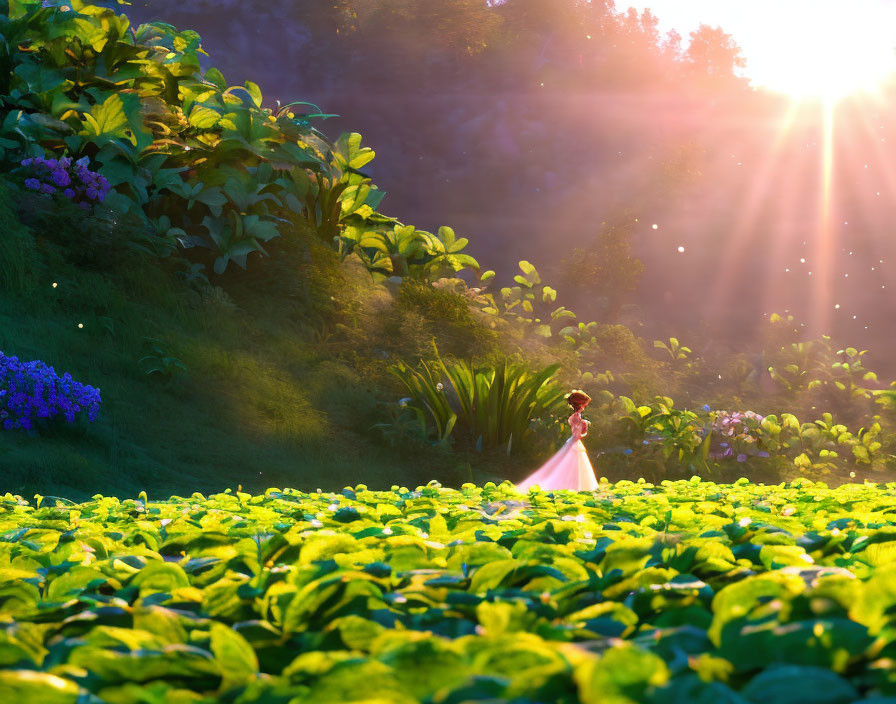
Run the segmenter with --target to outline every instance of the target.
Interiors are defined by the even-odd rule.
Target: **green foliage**
[[[675,409],[672,399],[665,397],[659,397],[650,405],[637,405],[629,398],[621,396],[617,398],[618,418],[621,423],[628,426],[628,432],[624,434],[629,445],[635,447],[648,445],[651,449],[647,452],[638,450],[638,460],[648,465],[655,464],[656,460],[649,457],[659,451],[665,460],[673,459],[677,463],[682,463],[693,469],[696,461],[704,469],[708,469],[706,462],[709,449],[709,441],[710,435],[705,432],[703,423],[697,414],[686,410]],[[659,440],[653,445],[651,440]]]
[[[358,225],[349,224],[338,239],[340,251],[344,256],[355,252],[377,279],[389,277],[412,278],[430,281],[447,276],[451,276],[464,269],[480,270],[478,262],[470,256],[461,252],[469,242],[464,238],[458,239],[450,227],[440,227],[436,235],[392,220],[380,224],[378,218],[372,218]]]
[[[626,211],[614,221],[602,223],[597,237],[585,248],[575,248],[564,264],[564,281],[568,282],[571,290],[579,294],[580,298],[596,299],[601,305],[606,320],[615,321],[626,298],[635,291],[644,269],[643,263],[631,254],[631,240],[637,220],[632,211]]]
[[[436,349],[435,363],[421,362],[416,370],[400,362],[389,370],[406,388],[417,413],[421,429],[432,429],[437,443],[446,444],[457,426],[465,441],[478,450],[503,447],[509,455],[514,448],[525,444],[532,432],[531,425],[534,419],[555,414],[562,408],[563,391],[553,379],[560,365],[552,365],[539,371],[532,371],[524,365],[502,361],[495,365],[443,360]]]
[[[856,484],[835,488],[805,480],[768,487],[743,480],[727,485],[693,479],[684,481],[602,483],[596,492],[519,492],[509,483],[446,489],[437,483],[381,490],[358,484],[335,493],[269,488],[259,496],[241,490],[158,499],[96,496],[81,503],[53,496],[0,495],[0,612],[6,620],[0,645],[0,694],[9,701],[131,701],[138,699],[215,701],[370,702],[373,686],[381,702],[488,700],[615,703],[799,701],[806,696],[831,704],[883,700],[896,694],[896,683],[880,659],[892,647],[893,545],[889,517],[896,485]]]
[[[522,326],[527,332],[543,338],[551,338],[553,334],[552,324],[576,317],[574,313],[563,306],[556,307],[557,291],[543,282],[536,268],[529,261],[519,261],[520,273],[513,277],[518,286],[501,288],[499,295],[485,294],[482,301],[482,309],[485,313],[503,317],[513,321]],[[567,327],[558,332],[562,335],[570,331]]]
[[[383,329],[381,334],[384,338],[403,342],[403,357],[413,355],[427,357],[431,352],[434,339],[442,352],[452,356],[465,357],[487,354],[494,351],[497,346],[497,335],[474,317],[468,297],[451,284],[460,280],[440,280],[431,284],[414,280],[409,280],[402,283],[395,296],[393,309],[383,316]]]
[[[681,345],[677,338],[670,337],[668,343],[658,340],[654,341],[654,348],[659,349],[663,349],[669,356],[673,364],[683,362],[692,354],[692,350],[688,347]]]
[[[284,226],[301,218],[344,254],[356,251],[375,273],[406,276],[408,266],[419,276],[431,278],[465,268],[479,269],[475,260],[462,252],[468,242],[442,227],[437,235],[415,231],[375,212],[384,195],[361,170],[375,156],[356,133],[343,134],[334,143],[310,125],[310,119],[328,117],[313,105],[315,112],[298,112],[299,101],[273,111],[262,107],[261,89],[252,82],[229,87],[219,69],[200,70],[199,56],[203,53],[198,35],[157,21],[134,28],[123,14],[78,0],[66,7],[37,0],[16,0],[0,30],[8,79],[0,88],[5,103],[0,112],[0,150],[8,164],[23,156],[88,157],[115,188],[102,206],[112,219],[137,218],[141,232],[136,243],[163,257],[180,247],[209,249],[213,271],[221,275],[231,262],[245,269],[249,256],[267,253],[264,245],[283,234]]]
[[[145,338],[148,348],[148,353],[137,361],[147,376],[157,376],[167,381],[171,381],[177,373],[187,371],[186,366],[177,358],[169,355],[165,350],[161,341],[154,338]]]

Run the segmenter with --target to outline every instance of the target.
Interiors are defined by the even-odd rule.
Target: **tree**
[[[736,70],[746,67],[746,61],[734,39],[719,27],[711,27],[702,23],[698,29],[690,33],[690,44],[685,53],[685,60],[691,70],[712,84],[729,83],[737,79]]]
[[[642,262],[631,253],[631,238],[636,222],[632,212],[626,209],[617,219],[603,222],[597,235],[589,247],[574,249],[569,259],[564,262],[565,284],[569,289],[585,296],[598,298],[605,308],[606,319],[611,322],[615,321],[628,295],[636,290],[644,267]]]

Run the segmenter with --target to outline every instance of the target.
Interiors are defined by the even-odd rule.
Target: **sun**
[[[762,15],[764,40],[755,44],[747,54],[746,72],[755,84],[797,99],[820,99],[830,104],[855,93],[875,91],[896,69],[896,50],[892,22],[892,8],[877,2],[858,1],[829,3],[823,0],[807,5],[801,2],[781,2],[776,18]]]

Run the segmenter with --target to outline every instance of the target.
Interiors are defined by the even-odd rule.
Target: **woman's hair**
[[[574,411],[579,412],[583,410],[591,401],[590,396],[583,391],[579,390],[574,390],[566,396],[567,403],[572,407]]]

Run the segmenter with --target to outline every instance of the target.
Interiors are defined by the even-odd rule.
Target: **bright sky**
[[[690,32],[702,24],[721,27],[735,38],[747,61],[746,75],[756,84],[794,94],[823,95],[838,97],[858,89],[872,88],[882,77],[896,70],[896,0],[651,0],[645,1],[617,0],[617,10],[632,6],[639,10],[649,8],[659,19],[662,32],[675,28],[687,42]]]

